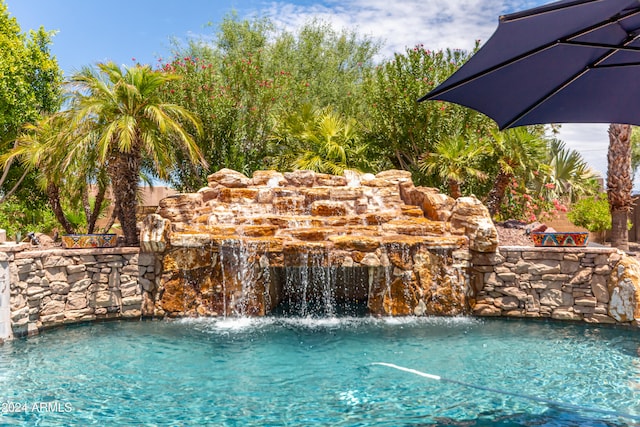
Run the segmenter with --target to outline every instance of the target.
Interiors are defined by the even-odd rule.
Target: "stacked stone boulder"
[[[474,197],[453,200],[431,188],[415,187],[409,172],[393,170],[373,175],[348,171],[341,176],[302,171],[283,173],[272,171],[258,171],[250,178],[236,171],[224,169],[208,176],[208,186],[195,193],[171,196],[161,201],[158,212],[145,220],[141,240],[142,250],[158,253],[163,268],[153,297],[158,315],[227,315],[240,314],[265,315],[279,303],[279,290],[274,288],[274,269],[306,266],[321,267],[369,269],[368,309],[372,314],[389,315],[424,314],[462,314],[468,310],[467,302],[469,250],[494,251],[497,246],[497,233],[484,206]]]
[[[144,299],[143,291],[145,287],[150,290],[155,282],[155,259],[148,254],[139,254],[138,248],[118,248],[95,251],[89,250],[68,250],[58,249],[43,251],[2,252],[1,262],[8,266],[11,285],[10,295],[12,334],[18,336],[37,333],[40,329],[63,324],[104,319],[129,318],[140,318],[143,314]]]
[[[638,325],[640,318],[640,265],[637,260],[614,248],[606,247],[564,248],[540,247],[500,247],[496,253],[474,254],[471,272],[471,283],[474,296],[470,300],[473,314],[479,316],[493,316],[539,318],[548,318],[560,320],[585,321],[591,323],[622,323]]]

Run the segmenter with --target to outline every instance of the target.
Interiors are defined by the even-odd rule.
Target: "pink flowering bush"
[[[505,201],[501,207],[501,217],[504,219],[516,219],[527,222],[533,222],[538,221],[542,222],[549,221],[555,218],[560,214],[568,211],[566,204],[560,199],[556,193],[555,185],[551,183],[544,184],[538,192],[520,184],[516,179],[513,179],[505,198]]]

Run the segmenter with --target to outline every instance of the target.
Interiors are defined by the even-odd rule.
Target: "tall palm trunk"
[[[90,206],[88,190],[83,192],[83,203],[85,211],[85,215],[87,219],[87,233],[92,234],[95,230],[95,226],[101,211],[102,205],[104,201],[107,188],[103,185],[98,185],[98,190],[96,194],[93,208]]]
[[[113,226],[118,216],[118,212],[115,206],[114,206],[106,224],[105,224],[102,232],[104,233],[108,233]]]
[[[460,182],[454,179],[449,179],[448,178],[447,183],[449,190],[449,195],[454,199],[456,199],[462,196],[460,184]]]
[[[630,142],[631,126],[626,124],[611,124],[609,128],[608,170],[607,179],[607,192],[612,220],[611,239],[611,245],[622,250],[629,250],[627,222],[629,214],[632,208],[633,202],[631,194],[632,189],[631,166],[631,146]]]
[[[114,197],[114,209],[117,211],[118,219],[121,225],[126,246],[139,246],[139,236],[137,228],[137,220],[136,215],[138,184],[141,158],[134,149],[130,153],[116,153],[113,155],[109,165],[109,172],[112,184]]]
[[[513,177],[513,175],[505,172],[501,170],[498,174],[495,179],[494,184],[488,196],[487,201],[487,207],[489,212],[492,217],[497,213],[504,198],[507,188]]]
[[[49,181],[46,189],[46,193],[52,210],[55,216],[58,221],[62,226],[66,234],[73,234],[75,231],[72,225],[68,220],[64,214],[60,199],[59,187]]]

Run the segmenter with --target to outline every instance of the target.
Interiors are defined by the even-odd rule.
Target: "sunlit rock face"
[[[144,220],[141,236],[141,249],[157,253],[162,263],[162,274],[152,296],[155,304],[153,315],[185,316],[262,315],[274,312],[296,315],[334,314],[356,308],[375,315],[455,315],[467,312],[469,250],[492,252],[497,246],[497,234],[486,210],[475,198],[452,199],[434,189],[414,186],[409,172],[393,170],[373,175],[348,171],[342,176],[300,171],[281,173],[274,171],[258,171],[250,178],[236,171],[224,169],[208,176],[208,186],[193,194],[180,194],[161,200],[157,213]]]
[[[640,323],[640,264],[637,259],[629,257],[623,257],[613,270],[609,278],[608,289],[610,297],[608,314],[619,322],[632,322],[636,324]]]

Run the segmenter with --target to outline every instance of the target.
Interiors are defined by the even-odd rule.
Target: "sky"
[[[419,43],[432,50],[447,48],[471,50],[476,41],[486,42],[496,28],[500,15],[549,3],[545,0],[301,0],[284,1],[238,0],[4,0],[10,14],[16,18],[23,31],[40,28],[56,31],[51,49],[66,76],[83,67],[108,60],[124,65],[139,63],[154,64],[171,55],[173,43],[212,35],[223,18],[234,11],[241,18],[268,17],[281,28],[292,30],[315,17],[331,23],[336,29],[349,28],[380,41],[383,46],[380,59],[392,57],[394,52],[401,53]],[[606,177],[608,138],[606,124],[563,124],[559,136],[569,147],[579,151],[592,169]]]

